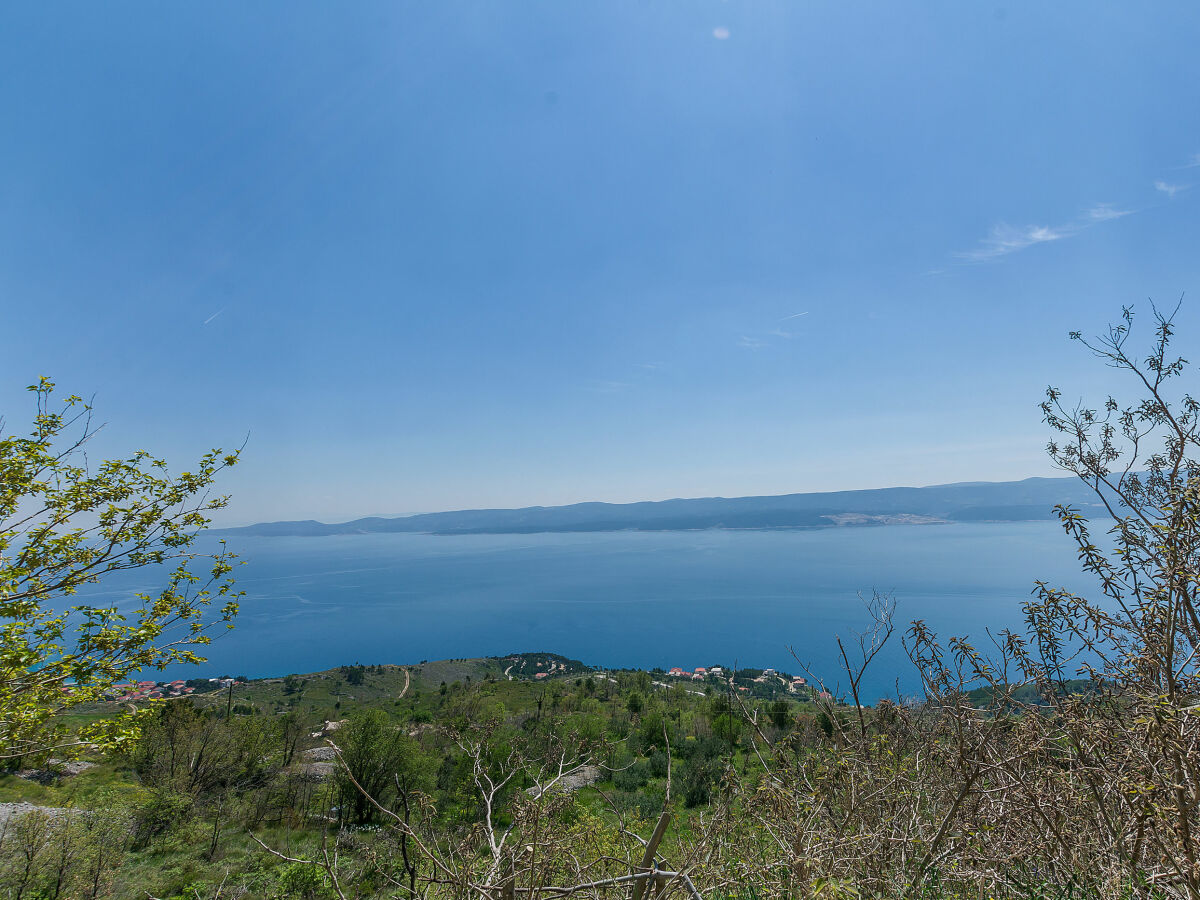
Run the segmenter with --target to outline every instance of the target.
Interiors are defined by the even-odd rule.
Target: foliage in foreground
[[[205,612],[217,603],[217,621],[228,623],[237,612],[238,594],[231,589],[232,555],[222,549],[208,557],[207,572],[194,573],[188,565],[201,556],[191,549],[198,532],[208,524],[207,513],[225,506],[226,498],[208,494],[218,472],[237,463],[238,454],[213,450],[202,457],[194,471],[171,475],[164,462],[143,451],[90,466],[85,450],[97,431],[91,420],[91,407],[74,395],[53,407],[53,384],[45,378],[28,389],[36,396],[37,410],[29,436],[0,435],[0,760],[51,749],[68,750],[91,741],[116,742],[133,734],[133,722],[108,718],[89,731],[69,735],[61,726],[64,711],[104,696],[116,684],[143,669],[201,660],[195,650],[209,641]],[[80,588],[121,570],[163,566],[164,588],[155,595],[139,594],[136,609],[68,603]]]

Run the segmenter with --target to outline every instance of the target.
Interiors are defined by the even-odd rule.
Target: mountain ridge
[[[370,516],[330,525],[313,519],[259,523],[241,527],[217,529],[213,532],[277,536],[317,536],[378,533],[491,534],[728,529],[821,528],[872,525],[961,522],[1006,522],[1051,519],[1055,504],[1071,505],[1093,515],[1108,515],[1093,491],[1076,477],[1034,477],[1010,482],[963,482],[922,487],[901,487],[738,497],[710,497],[612,503],[592,501],[556,506],[456,510],[394,517]]]

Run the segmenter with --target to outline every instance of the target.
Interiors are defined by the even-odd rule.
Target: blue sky
[[[1087,397],[1104,392],[1110,376],[1065,339],[1068,329],[1098,330],[1129,302],[1140,308],[1199,291],[1200,9],[1191,3],[522,2],[509,3],[4,4],[0,30],[0,326],[5,334],[0,405],[12,429],[30,416],[22,386],[47,373],[65,390],[94,395],[105,428],[95,453],[146,447],[182,463],[208,446],[248,442],[244,464],[224,483],[236,499],[224,522],[573,502],[820,490],[1050,475],[1036,403],[1048,381]],[[1180,313],[1184,347],[1200,335],[1195,301]]]

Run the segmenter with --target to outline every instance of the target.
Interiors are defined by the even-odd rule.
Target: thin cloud
[[[1114,208],[1112,204],[1102,203],[1095,206],[1087,210],[1085,214],[1089,222],[1096,223],[1114,220],[1122,217],[1131,214],[1132,210],[1122,210]]]
[[[968,263],[980,263],[992,261],[1035,245],[1058,241],[1075,235],[1089,227],[1129,215],[1133,211],[1118,209],[1108,203],[1099,203],[1087,209],[1075,221],[1057,226],[1036,225],[1012,226],[1002,223],[994,226],[989,236],[981,241],[979,246],[971,250],[955,253],[956,257]]]
[[[742,335],[736,344],[741,348],[755,350],[770,346],[771,342],[762,336],[790,340],[800,336],[800,332],[791,331],[782,327],[782,323],[794,320],[809,315],[809,311],[804,311],[779,318],[775,326],[769,330],[755,333],[761,336]]]
[[[225,306],[216,312],[209,316],[202,324],[206,326],[218,317],[225,311]]]
[[[633,386],[626,382],[602,380],[592,380],[587,385],[588,389],[594,392],[608,394],[622,392],[631,388]]]
[[[1166,194],[1169,199],[1173,199],[1176,194],[1188,189],[1190,185],[1171,184],[1161,180],[1155,180],[1154,185],[1155,189],[1160,192]]]
[[[1195,153],[1188,162],[1180,168],[1193,168],[1200,167],[1200,153]]]
[[[713,29],[712,34],[715,39],[720,40],[726,40],[730,38],[731,34],[730,30],[727,27],[719,26]]]
[[[1015,227],[1002,223],[993,227],[989,236],[982,241],[979,247],[956,254],[959,258],[969,262],[984,262],[999,258],[1034,245],[1059,240],[1074,233],[1063,228],[1056,228],[1039,225]]]
[[[632,363],[631,368],[638,371],[630,373],[631,381],[625,381],[614,379],[591,379],[585,384],[585,388],[593,393],[606,394],[611,394],[629,391],[640,385],[645,385],[648,379],[653,378],[649,373],[660,371],[667,366],[662,362]]]

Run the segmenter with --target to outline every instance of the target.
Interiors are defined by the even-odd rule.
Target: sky
[[[147,448],[182,469],[208,447],[245,445],[243,461],[220,485],[234,497],[218,524],[488,507],[817,491],[1052,475],[1037,405],[1048,383],[1089,400],[1123,384],[1066,336],[1070,329],[1096,333],[1131,303],[1147,326],[1151,301],[1179,311],[1181,348],[1200,341],[1200,8],[1193,3],[731,2],[288,2],[3,4],[0,14],[0,410],[11,432],[26,427],[33,410],[24,386],[47,374],[66,392],[92,397],[102,430],[93,457]]]

